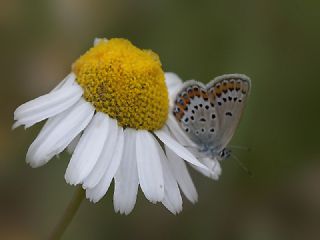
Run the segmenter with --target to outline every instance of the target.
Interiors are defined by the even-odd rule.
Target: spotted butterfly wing
[[[198,145],[201,151],[208,151],[218,153],[225,148],[230,141],[239,123],[250,89],[250,80],[247,76],[240,74],[227,74],[216,78],[206,85],[192,80],[186,82],[176,97],[174,106],[173,113],[180,126],[186,133],[191,140]]]

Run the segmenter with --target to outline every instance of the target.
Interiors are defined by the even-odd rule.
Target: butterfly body
[[[196,144],[199,157],[208,157],[212,159],[221,160],[230,156],[230,150],[226,148],[232,137],[239,123],[246,102],[250,91],[250,79],[246,76],[242,74],[228,74],[217,77],[206,85],[196,81],[191,80],[186,82],[176,97],[174,104],[173,114],[182,129],[190,139]]]

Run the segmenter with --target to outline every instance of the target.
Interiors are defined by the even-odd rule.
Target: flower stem
[[[67,228],[75,215],[81,204],[81,203],[85,196],[85,192],[82,188],[81,186],[76,189],[76,190],[74,194],[70,203],[69,204],[60,220],[56,226],[49,239],[52,240],[56,240],[60,239]]]

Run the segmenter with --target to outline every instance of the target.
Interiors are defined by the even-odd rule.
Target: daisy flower
[[[97,39],[91,49],[74,62],[71,73],[55,88],[49,93],[28,102],[17,108],[14,114],[14,128],[23,125],[27,128],[41,121],[48,119],[40,132],[27,151],[26,161],[33,167],[40,167],[67,148],[72,155],[65,174],[66,182],[72,185],[81,185],[86,192],[86,197],[93,202],[98,202],[106,193],[113,179],[115,184],[113,197],[115,211],[126,214],[131,212],[135,204],[139,185],[147,199],[153,203],[162,202],[168,210],[175,214],[182,210],[182,200],[179,187],[186,197],[193,203],[197,201],[197,192],[189,174],[185,163],[182,159],[200,169],[207,169],[204,165],[198,161],[190,151],[182,146],[171,133],[177,131],[179,136],[179,129],[169,116],[169,96],[164,74],[158,55],[150,50],[141,50],[131,44],[127,39]],[[175,81],[167,79],[169,91],[173,93]]]
[[[187,147],[192,153],[201,163],[208,168],[199,167],[193,164],[191,164],[192,167],[204,175],[214,180],[218,180],[221,174],[221,168],[220,164],[218,160],[209,158],[207,157],[203,157],[203,155],[199,155],[198,148],[181,129],[178,125],[173,114],[173,109],[174,101],[178,92],[184,87],[183,82],[179,76],[174,73],[165,73],[165,77],[168,88],[170,102],[169,103],[169,115],[167,123],[173,131],[171,132],[173,137],[182,145]]]

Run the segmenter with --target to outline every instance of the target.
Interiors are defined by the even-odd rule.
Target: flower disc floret
[[[168,112],[168,94],[164,78],[164,75],[158,55],[150,50],[142,50],[132,45],[128,40],[122,39],[111,39],[108,41],[101,41],[95,46],[89,50],[74,63],[72,69],[76,76],[76,80],[84,91],[84,98],[94,106],[97,111],[103,112],[113,118],[117,119],[119,125],[123,127],[128,127],[137,129],[154,130],[161,129],[167,120]]]

